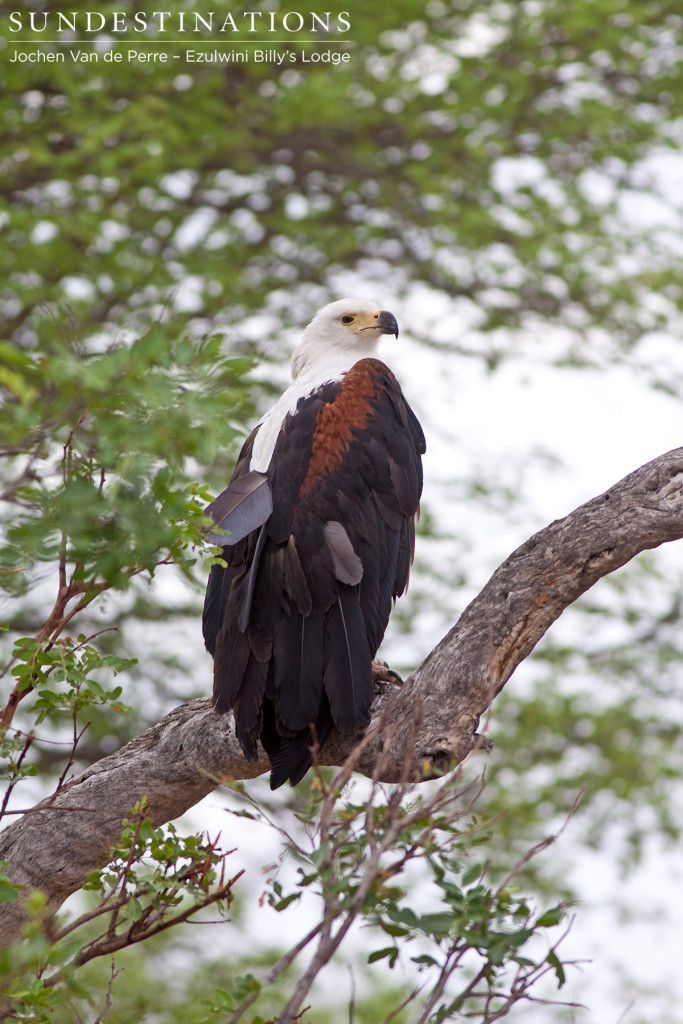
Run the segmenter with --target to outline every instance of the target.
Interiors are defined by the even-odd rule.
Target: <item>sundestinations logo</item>
[[[38,12],[14,11],[9,14],[9,33],[28,31],[47,35],[112,33],[183,33],[234,36],[238,34],[286,32],[292,34],[303,32],[318,33],[347,33],[351,27],[349,12],[302,12],[291,10],[285,12],[269,11],[230,11],[224,12],[112,11],[106,14],[99,11],[68,12],[43,10]]]

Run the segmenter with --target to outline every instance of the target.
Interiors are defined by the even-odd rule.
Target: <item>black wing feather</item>
[[[214,521],[215,529],[208,534],[208,541],[221,546],[227,542],[233,545],[266,522],[273,510],[272,495],[267,476],[262,473],[251,471],[236,479],[207,507],[206,512]]]

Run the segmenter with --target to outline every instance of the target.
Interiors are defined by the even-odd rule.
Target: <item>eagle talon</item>
[[[396,671],[389,668],[387,663],[380,659],[374,659],[372,663],[373,677],[374,683],[383,682],[389,682],[402,687],[404,680]]]

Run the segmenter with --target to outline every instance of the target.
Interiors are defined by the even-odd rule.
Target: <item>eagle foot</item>
[[[373,679],[374,683],[383,682],[389,682],[402,687],[404,681],[400,675],[395,671],[389,668],[386,662],[380,659],[375,659],[372,663]]]

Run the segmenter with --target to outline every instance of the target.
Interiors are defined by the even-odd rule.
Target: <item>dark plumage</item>
[[[311,724],[321,746],[334,726],[344,733],[359,733],[369,722],[373,692],[372,661],[385,632],[393,600],[406,590],[414,546],[414,522],[422,487],[421,454],[425,451],[424,435],[391,370],[379,360],[363,356],[373,352],[382,333],[399,333],[393,316],[357,300],[344,300],[321,311],[309,327],[293,360],[297,381],[246,442],[229,486],[210,507],[221,526],[237,539],[222,549],[227,568],[215,564],[209,577],[203,619],[205,644],[214,657],[214,702],[219,713],[234,709],[238,739],[246,757],[255,758],[260,737],[272,764],[271,787],[301,781],[311,764]]]

